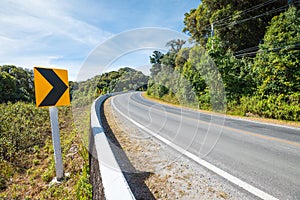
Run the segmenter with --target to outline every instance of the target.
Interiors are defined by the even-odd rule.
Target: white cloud
[[[94,56],[94,64],[98,67],[113,61],[117,57],[131,50],[142,48],[164,48],[167,39],[172,38],[172,35],[161,34],[155,35],[151,32],[143,32],[141,36],[138,30],[129,34],[120,33],[125,37],[118,37],[104,45],[100,44],[115,33],[136,27],[151,26],[160,26],[172,28],[177,27],[182,21],[177,16],[183,17],[184,12],[181,9],[187,9],[187,5],[181,1],[174,0],[164,1],[156,0],[147,2],[135,0],[124,3],[117,0],[103,1],[88,1],[88,2],[77,0],[68,1],[64,0],[49,0],[45,1],[35,0],[0,0],[0,65],[7,64],[13,64],[18,66],[30,68],[37,65],[42,65],[48,67],[56,67],[69,69],[69,74],[72,74],[71,80],[75,80],[77,73],[90,52],[99,44],[101,52],[97,52]],[[89,76],[95,74],[92,71]]]
[[[13,64],[24,67],[28,67],[33,65],[48,65],[52,66],[57,58],[64,58],[67,60],[78,57],[82,59],[80,62],[76,61],[76,65],[79,65],[91,50],[99,43],[112,35],[112,34],[102,30],[92,25],[85,22],[84,19],[80,20],[73,17],[70,11],[70,6],[60,1],[42,1],[36,0],[20,1],[0,1],[0,26],[1,30],[0,35],[0,65],[7,64]],[[61,65],[68,64],[60,62]]]
[[[132,55],[133,51],[134,52],[149,50],[158,50],[165,51],[167,50],[166,43],[173,39],[182,39],[186,40],[189,38],[187,36],[179,32],[174,31],[169,29],[157,28],[144,28],[142,29],[136,29],[124,32],[117,35],[107,40],[103,43],[98,46],[94,50],[88,57],[86,61],[84,62],[77,78],[77,80],[85,80],[94,76],[102,73],[107,71],[111,64],[121,57],[123,57],[123,62],[125,56]],[[133,66],[129,63],[137,63],[141,65],[148,64],[143,61],[146,61],[145,57],[139,56],[133,56],[135,57],[130,57],[131,61],[129,60],[127,66]],[[135,62],[134,58],[135,59],[139,59],[139,62]]]
[[[20,39],[27,39],[25,37],[38,36],[42,34],[47,34],[51,33],[57,35],[62,35],[82,43],[90,45],[96,45],[102,39],[111,35],[111,34],[101,30],[81,20],[72,17],[72,13],[68,13],[67,6],[59,1],[46,1],[33,0],[29,1],[14,1],[0,4],[3,10],[0,14],[0,18],[1,26],[6,27],[5,31],[13,37],[16,37]],[[21,38],[17,36],[23,36]]]

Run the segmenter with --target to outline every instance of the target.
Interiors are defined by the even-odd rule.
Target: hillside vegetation
[[[70,93],[72,101],[72,107],[63,107],[59,108],[59,117],[62,153],[65,172],[70,174],[62,184],[58,185],[49,185],[50,181],[55,177],[55,171],[49,114],[48,108],[36,108],[34,103],[33,71],[10,65],[0,66],[0,98],[0,119],[1,123],[0,130],[0,198],[13,199],[91,199],[92,191],[92,187],[89,182],[89,165],[87,146],[88,148],[89,124],[90,108],[89,103],[100,95],[109,92],[113,92],[133,90],[145,90],[147,86],[148,77],[140,72],[130,68],[122,68],[117,71],[108,72],[83,82],[70,82]]]
[[[0,130],[0,199],[73,199],[77,197],[79,199],[90,199],[92,194],[89,178],[88,153],[82,141],[81,134],[81,130],[76,128],[74,124],[71,107],[65,107],[59,108],[59,117],[61,140],[61,145],[65,171],[71,175],[60,185],[49,185],[50,181],[55,177],[55,172],[49,113],[48,109],[44,108],[36,108],[33,102],[34,100],[33,75],[32,71],[20,68],[10,65],[0,66],[1,97],[0,112],[0,119],[1,123]],[[89,124],[89,115],[80,111],[81,123],[85,124]]]
[[[184,22],[185,26],[184,31],[191,35],[191,39],[195,45],[191,47],[184,47],[185,41],[179,39],[170,41],[166,44],[171,49],[165,54],[155,50],[149,60],[152,64],[151,75],[148,85],[147,95],[175,103],[197,107],[204,109],[220,111],[245,116],[254,116],[295,121],[300,121],[300,12],[298,7],[299,3],[294,5],[281,1],[265,4],[261,1],[202,1],[197,9],[193,9],[185,15]],[[213,23],[214,29],[213,34],[211,27]]]
[[[5,66],[0,66],[0,103],[9,101],[12,102],[23,101],[28,102],[32,102],[34,99],[33,73],[33,72],[34,71],[25,69],[11,65],[3,65]]]
[[[72,107],[63,107],[59,109],[59,113],[63,158],[66,172],[70,172],[70,176],[60,185],[48,185],[55,174],[49,116],[48,109],[34,107],[34,100],[33,71],[10,65],[0,66],[0,199],[29,199],[33,198],[42,199],[90,199],[92,190],[89,181],[88,153],[86,148],[89,132],[90,103],[100,95],[108,93],[133,90],[146,91],[149,96],[172,103],[232,114],[295,121],[300,121],[300,20],[299,1],[229,0],[202,0],[198,7],[189,11],[184,16],[184,32],[190,35],[191,46],[186,45],[187,41],[174,38],[165,45],[170,49],[164,54],[157,50],[150,55],[151,73],[150,78],[141,72],[127,67],[114,71],[103,73],[85,81],[69,83]]]
[[[103,73],[85,81],[79,82],[71,82],[70,85],[71,91],[72,105],[77,106],[82,106],[86,105],[90,103],[97,97],[102,94],[125,91],[136,90],[146,90],[148,82],[149,77],[145,75],[140,71],[127,67],[121,68],[117,71],[112,71]]]

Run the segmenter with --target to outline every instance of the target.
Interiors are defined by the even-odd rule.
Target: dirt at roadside
[[[183,108],[196,111],[209,114],[225,116],[229,118],[237,119],[241,119],[248,120],[255,122],[259,122],[273,124],[285,126],[295,127],[296,128],[300,128],[300,122],[296,121],[290,121],[274,119],[269,118],[265,118],[254,115],[250,113],[247,113],[246,116],[242,116],[230,114],[226,113],[225,115],[212,111],[205,110],[201,110],[194,108],[176,104],[157,99],[153,97],[148,96],[146,93],[142,93],[142,96],[145,98],[158,103],[162,104],[176,107],[181,108]]]
[[[198,200],[205,199],[254,199],[251,195],[241,190],[194,162],[181,155],[161,142],[134,126],[113,109],[109,99],[104,103],[103,110],[104,114],[102,119],[103,125],[119,164],[128,182],[133,193],[137,199],[193,199]]]

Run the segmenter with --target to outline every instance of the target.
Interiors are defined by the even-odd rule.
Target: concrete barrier
[[[96,151],[102,183],[106,200],[131,200],[135,198],[118,164],[110,146],[107,138],[104,132],[103,127],[101,122],[100,113],[101,106],[105,100],[115,94],[107,94],[101,96],[94,101],[91,108],[91,129]]]

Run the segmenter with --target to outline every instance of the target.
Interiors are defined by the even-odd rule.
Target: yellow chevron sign
[[[34,83],[35,89],[36,105],[37,107],[56,106],[61,106],[70,105],[70,98],[68,80],[68,71],[66,70],[58,69],[54,69],[38,67],[34,67]]]

